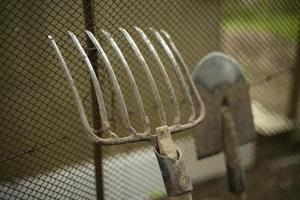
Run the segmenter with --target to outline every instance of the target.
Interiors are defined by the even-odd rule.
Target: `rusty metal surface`
[[[167,194],[171,196],[176,195],[177,195],[191,191],[193,188],[192,183],[190,178],[187,174],[182,158],[182,154],[178,149],[177,151],[178,155],[178,159],[172,159],[165,156],[163,156],[156,150],[154,151],[158,161],[163,177]]]
[[[239,69],[238,63],[232,59],[232,58],[220,53],[211,53],[200,61],[194,73],[194,80],[197,87],[202,96],[207,112],[206,117],[202,124],[196,126],[193,130],[197,151],[198,159],[218,153],[223,150],[222,128],[221,117],[221,111],[224,98],[228,103],[228,105],[233,117],[239,137],[240,144],[244,144],[248,142],[253,141],[256,137],[254,127],[249,94],[248,91],[249,88],[244,78]]]
[[[192,200],[191,190],[192,190],[192,183],[190,178],[184,166],[182,158],[182,153],[177,150],[171,134],[170,130],[168,126],[161,126],[156,129],[156,131],[159,135],[156,140],[156,150],[154,150],[158,161],[166,190],[170,200],[178,200],[176,199],[185,200]],[[191,185],[191,189],[187,189]]]

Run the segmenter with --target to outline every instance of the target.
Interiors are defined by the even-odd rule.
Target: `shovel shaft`
[[[166,199],[171,200],[192,200],[192,197],[191,192],[187,192],[187,193],[180,194],[175,196],[168,196],[168,198]]]
[[[236,200],[247,200],[247,194],[244,190],[243,192],[235,195],[236,196]]]
[[[227,177],[229,186],[229,190],[236,195],[236,198],[240,200],[246,200],[245,184],[244,171],[242,164],[240,152],[239,137],[232,115],[227,105],[225,105],[222,109],[222,120],[224,132],[223,137],[224,137],[223,142],[224,140],[224,151],[226,159],[227,171]]]

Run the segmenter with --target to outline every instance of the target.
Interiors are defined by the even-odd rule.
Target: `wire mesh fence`
[[[214,51],[222,51],[233,56],[242,65],[242,70],[250,84],[253,114],[257,132],[262,136],[258,138],[258,147],[256,151],[253,142],[242,147],[243,164],[250,170],[249,190],[254,191],[258,188],[266,191],[259,197],[249,195],[255,199],[297,199],[296,189],[299,184],[299,150],[289,143],[291,136],[285,132],[294,130],[297,113],[297,63],[299,36],[299,1],[252,0],[246,1],[221,0],[207,1],[92,1],[91,8],[84,6],[86,1],[32,1],[3,0],[0,9],[1,29],[0,40],[1,44],[0,95],[0,132],[0,199],[158,199],[164,197],[165,193],[158,165],[151,146],[145,142],[132,145],[102,146],[92,144],[83,132],[72,96],[62,71],[46,37],[50,34],[56,37],[78,87],[90,121],[96,123],[93,119],[93,98],[91,94],[89,77],[67,34],[68,29],[73,31],[83,43],[87,41],[84,31],[91,20],[86,18],[89,11],[94,18],[96,35],[99,37],[113,65],[123,91],[129,91],[127,79],[113,51],[101,37],[99,30],[104,29],[110,32],[118,42],[137,80],[147,112],[155,116],[152,96],[148,92],[147,86],[135,56],[117,28],[126,27],[137,39],[132,26],[163,28],[170,33],[186,61],[192,71],[200,59],[208,53]],[[230,199],[224,180],[225,165],[223,155],[219,154],[203,160],[197,160],[194,139],[191,133],[188,131],[175,136],[175,141],[184,154],[187,167],[194,184],[194,199]],[[108,114],[115,131],[123,133],[119,117],[115,112],[115,98],[105,70],[98,62],[93,64],[98,70],[98,77],[104,92],[105,101],[110,103]],[[135,125],[139,124],[136,107],[133,103],[128,103],[129,113]],[[267,186],[261,183],[265,177],[261,175],[268,169],[275,174]],[[149,60],[148,64],[157,80],[158,87],[163,87],[155,65]],[[137,40],[146,59],[150,56],[145,47]],[[132,96],[129,92],[125,94],[125,102],[132,102]],[[168,58],[161,53],[163,62],[168,65]],[[169,106],[165,110],[170,115],[173,108]],[[281,179],[283,173],[288,175],[285,179]],[[189,113],[183,109],[184,117]],[[176,92],[180,89],[175,83]],[[162,91],[162,98],[167,95]],[[173,81],[175,75],[170,75]]]

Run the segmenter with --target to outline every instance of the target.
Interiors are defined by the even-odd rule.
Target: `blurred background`
[[[110,58],[122,87],[131,117],[138,129],[137,111],[131,95],[128,91],[127,79],[113,51],[103,39],[99,30],[103,28],[112,34],[122,49],[138,83],[149,116],[155,116],[154,106],[136,59],[117,27],[124,27],[133,35],[146,58],[150,56],[132,28],[137,25],[145,30],[149,27],[162,28],[169,32],[192,72],[197,63],[207,54],[214,51],[223,52],[232,56],[238,61],[250,87],[251,104],[258,141],[246,144],[241,147],[243,164],[246,169],[247,190],[250,199],[300,199],[300,135],[298,125],[300,121],[299,98],[300,72],[300,0],[207,0],[139,1],[103,0],[71,1],[63,0],[29,1],[3,0],[0,5],[0,64],[0,193],[0,199],[164,199],[165,191],[157,162],[151,145],[145,142],[113,146],[102,146],[91,142],[83,132],[70,89],[47,38],[49,34],[53,35],[68,63],[85,106],[90,123],[99,128],[99,122],[95,120],[94,103],[88,75],[79,56],[67,33],[68,30],[72,30],[86,47],[85,29],[94,30]],[[184,154],[184,159],[194,186],[193,195],[195,199],[234,199],[227,188],[224,158],[222,153],[201,160],[197,159],[195,142],[191,131],[175,134],[175,142]],[[108,114],[115,131],[123,134],[124,130],[115,109],[115,98],[105,71],[100,62],[94,62],[94,67],[97,71],[108,108]],[[149,60],[149,65],[157,81],[160,88],[163,84],[153,61]],[[172,107],[166,107],[167,113],[172,116]],[[168,65],[167,56],[162,54],[162,60]],[[175,80],[173,73],[170,79]],[[175,85],[176,92],[179,87]]]

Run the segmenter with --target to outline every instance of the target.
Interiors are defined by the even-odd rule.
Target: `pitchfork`
[[[170,199],[192,199],[191,195],[192,185],[191,180],[187,174],[182,159],[182,153],[176,148],[170,133],[178,132],[189,129],[200,123],[203,119],[205,115],[204,105],[191,77],[186,64],[171,38],[169,34],[164,30],[158,31],[151,28],[149,30],[155,37],[167,55],[171,63],[185,100],[188,106],[190,115],[186,123],[182,123],[180,109],[174,89],[166,69],[158,52],[144,31],[140,28],[134,27],[154,59],[157,66],[167,88],[170,101],[174,112],[173,123],[168,125],[166,115],[156,83],[147,63],[138,46],[130,34],[124,28],[118,28],[131,47],[141,66],[145,74],[154,99],[159,120],[160,125],[152,132],[149,125],[151,119],[149,119],[145,111],[140,93],[131,69],[117,43],[109,33],[103,30],[101,32],[109,42],[123,66],[127,76],[138,108],[144,131],[140,133],[132,126],[127,109],[123,94],[111,63],[106,53],[91,31],[85,31],[88,37],[94,45],[103,61],[112,84],[112,88],[116,96],[117,103],[119,104],[119,110],[122,120],[129,133],[127,136],[119,137],[119,133],[113,132],[109,122],[101,88],[92,65],[84,49],[73,32],[68,32],[72,40],[85,63],[91,79],[99,107],[99,112],[101,117],[102,131],[108,133],[109,137],[100,137],[96,135],[97,131],[90,127],[85,111],[78,92],[65,60],[52,36],[48,36],[60,62],[73,93],[83,127],[86,132],[94,142],[98,142],[102,144],[117,144],[141,141],[142,140],[154,141],[155,151],[161,171],[167,193]]]

